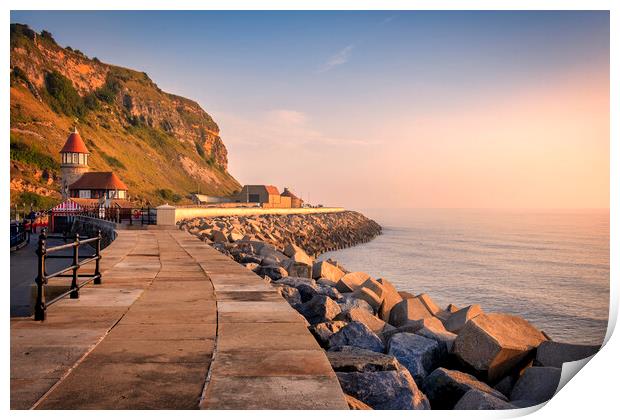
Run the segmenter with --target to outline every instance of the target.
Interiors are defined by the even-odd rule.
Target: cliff
[[[236,192],[241,186],[227,171],[227,150],[219,135],[219,126],[195,101],[162,91],[145,73],[104,63],[69,47],[60,47],[49,32],[36,33],[25,25],[12,24],[10,40],[11,92],[11,203],[32,202],[45,206],[59,200],[59,151],[71,129],[76,123],[91,152],[89,162],[91,170],[115,171],[129,187],[131,196],[138,200],[155,204],[163,202],[185,202],[190,192],[199,191],[206,194],[222,195]]]

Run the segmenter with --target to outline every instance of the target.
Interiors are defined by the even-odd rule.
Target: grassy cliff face
[[[130,195],[136,200],[155,205],[165,202],[188,202],[188,193],[198,191],[208,194],[227,195],[239,190],[239,184],[227,171],[227,151],[219,135],[219,128],[210,116],[194,101],[164,92],[144,73],[103,63],[95,58],[89,58],[79,51],[57,45],[51,34],[44,31],[39,35],[24,25],[11,24],[11,204],[36,202],[41,208],[60,201],[60,150],[69,133],[76,124],[91,153],[89,164],[92,171],[115,171],[128,186]]]

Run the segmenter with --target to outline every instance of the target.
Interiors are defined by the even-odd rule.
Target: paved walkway
[[[103,252],[103,285],[84,287],[79,300],[65,299],[50,308],[46,322],[13,319],[11,323],[11,408],[70,409],[193,409],[346,409],[347,405],[335,375],[322,351],[306,328],[303,319],[262,279],[185,232],[174,230],[120,231],[117,240]]]

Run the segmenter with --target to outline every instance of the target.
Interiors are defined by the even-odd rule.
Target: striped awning
[[[83,211],[82,207],[72,200],[68,199],[51,209],[51,212],[55,214],[72,214],[79,213]]]

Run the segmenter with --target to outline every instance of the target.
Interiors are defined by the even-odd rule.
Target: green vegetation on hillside
[[[40,210],[41,209],[50,209],[56,205],[61,201],[56,198],[43,196],[35,193],[26,191],[24,192],[17,192],[11,191],[11,199],[10,201],[12,206],[17,205],[18,211],[22,211],[24,207],[29,210],[31,204],[34,209]]]
[[[120,161],[116,158],[107,154],[104,152],[100,152],[100,153],[103,158],[109,165],[113,167],[122,169],[126,169],[125,165]]]
[[[169,189],[156,189],[156,194],[162,199],[167,202],[170,202],[177,203],[182,199],[181,195],[175,193]]]
[[[68,116],[82,117],[86,112],[87,108],[82,98],[73,86],[72,82],[57,71],[53,71],[46,74],[45,79],[45,85],[47,94],[46,98],[49,104],[54,111],[58,113],[62,113]]]
[[[33,165],[34,166],[42,170],[55,170],[59,169],[59,164],[50,156],[41,152],[35,148],[19,141],[14,135],[10,135],[10,159]]]
[[[75,48],[58,46],[50,33],[38,34],[25,25],[11,24],[11,160],[16,163],[11,167],[11,178],[24,182],[13,185],[20,190],[34,188],[40,193],[52,193],[55,197],[60,188],[58,173],[48,178],[42,178],[35,169],[58,169],[60,157],[59,152],[68,134],[77,123],[80,133],[91,153],[89,164],[92,171],[120,170],[119,176],[128,185],[131,196],[135,199],[156,204],[167,201],[171,203],[186,202],[189,190],[198,189],[209,194],[226,195],[239,188],[239,184],[226,170],[226,150],[218,136],[219,128],[210,116],[194,101],[164,92],[152,81],[146,73],[108,64],[87,57]]]

